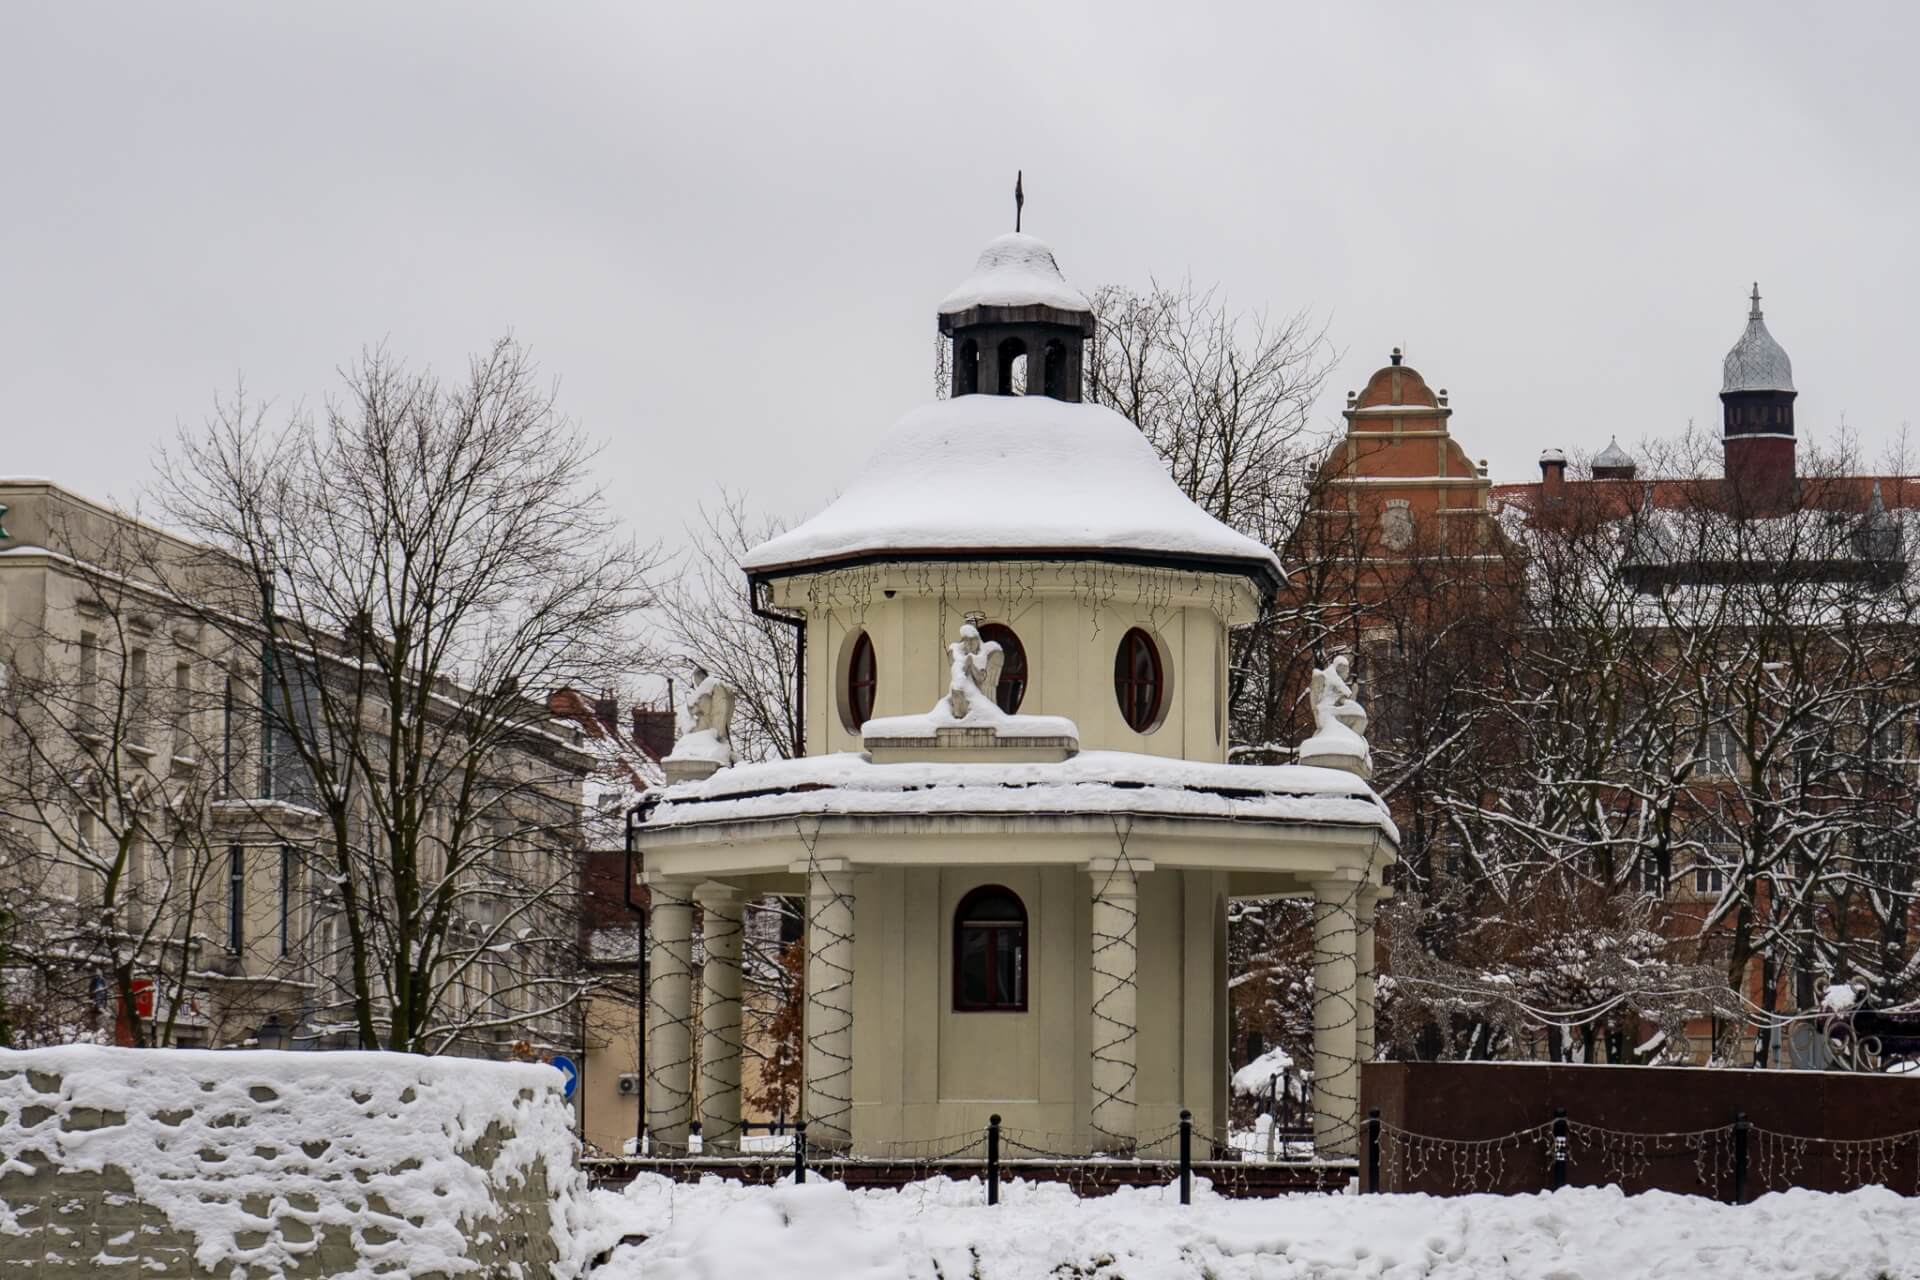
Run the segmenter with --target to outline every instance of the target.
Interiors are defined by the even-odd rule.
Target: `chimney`
[[[1566,455],[1558,448],[1550,448],[1542,451],[1539,460],[1541,472],[1541,492],[1543,500],[1549,504],[1558,504],[1564,499],[1565,487]]]
[[[675,716],[673,710],[636,706],[632,710],[634,740],[655,758],[662,758],[672,751],[675,738]]]
[[[618,735],[618,699],[605,692],[593,701],[592,706],[595,717],[609,735]]]

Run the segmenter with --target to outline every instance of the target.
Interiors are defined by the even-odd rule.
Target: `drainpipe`
[[[649,793],[628,813],[625,836],[626,868],[623,886],[623,898],[628,911],[639,918],[636,962],[637,992],[636,1089],[637,1114],[634,1156],[642,1156],[646,1137],[647,1049],[648,949],[649,944],[646,915],[632,895],[635,880],[638,831],[661,800],[658,793]]]
[[[794,627],[796,638],[796,659],[793,755],[797,757],[805,756],[806,629],[804,618],[765,607],[761,604],[761,587],[769,581],[763,577],[750,574],[748,583],[750,608],[755,615],[766,620]]]

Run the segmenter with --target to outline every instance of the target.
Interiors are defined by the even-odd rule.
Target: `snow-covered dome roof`
[[[1760,306],[1760,296],[1755,283],[1747,327],[1739,340],[1725,357],[1723,368],[1723,393],[1746,391],[1794,391],[1790,358],[1766,328]]]
[[[1277,586],[1283,575],[1271,550],[1213,518],[1179,491],[1153,448],[1132,423],[1105,407],[1044,397],[974,394],[936,402],[911,411],[888,432],[840,497],[817,516],[755,548],[743,561],[748,572],[795,569],[843,562],[1004,553],[1010,558],[1044,559],[1062,553],[1136,563],[1209,563]]]
[[[1090,311],[1090,304],[1084,295],[1065,280],[1047,243],[1019,231],[998,236],[984,247],[971,274],[941,301],[937,312],[942,315],[958,314],[976,306],[1000,306],[1015,307],[1041,305],[1069,311]]]
[[[1616,437],[1611,437],[1608,446],[1592,459],[1592,467],[1597,468],[1626,468],[1637,466],[1635,459],[1618,445]]]

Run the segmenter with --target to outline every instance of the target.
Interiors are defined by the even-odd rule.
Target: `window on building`
[[[191,742],[193,688],[192,684],[193,672],[190,664],[182,662],[175,665],[170,725],[172,740],[171,750],[175,756],[190,756],[198,753]]]
[[[133,743],[145,745],[151,740],[149,718],[149,664],[147,651],[143,648],[134,648],[129,653],[126,706],[127,722],[127,740]]]
[[[1905,755],[1905,724],[1897,715],[1889,718],[1871,729],[1869,743],[1870,760],[1884,767],[1901,762]]]
[[[1001,647],[1003,657],[999,680],[995,690],[995,700],[1001,710],[1009,714],[1015,713],[1023,701],[1027,685],[1027,659],[1023,644],[1011,628],[1001,623],[986,623],[979,628],[982,641],[998,643]]]
[[[100,703],[99,678],[99,642],[96,634],[82,631],[79,642],[78,667],[79,688],[77,702],[80,709],[80,730],[93,733],[99,729],[98,711]]]
[[[1713,776],[1730,777],[1737,771],[1739,757],[1738,740],[1733,726],[1726,717],[1730,714],[1723,710],[1708,727],[1704,739],[1703,755],[1697,766],[1701,773]]]
[[[877,684],[877,665],[874,647],[869,636],[863,631],[856,637],[850,650],[845,680],[849,730],[856,732],[874,714]]]
[[[1162,663],[1157,647],[1151,637],[1142,629],[1132,628],[1122,637],[1116,656],[1114,680],[1117,699],[1126,723],[1138,733],[1147,733],[1159,723],[1164,696]]]
[[[963,1011],[1024,1011],[1027,1006],[1027,914],[1022,902],[1012,891],[1000,886],[984,886],[971,891],[961,902],[955,914],[954,951],[954,1008]]]
[[[295,888],[298,870],[298,862],[294,847],[284,844],[280,850],[280,870],[278,891],[278,947],[280,956],[285,957],[291,953],[294,922],[294,910]]]
[[[1667,890],[1667,878],[1665,860],[1659,853],[1650,853],[1640,856],[1635,877],[1639,891],[1657,898],[1663,898]]]
[[[1717,895],[1723,892],[1726,886],[1726,869],[1724,864],[1703,856],[1696,858],[1693,868],[1693,886],[1695,893],[1704,895],[1709,894]]]
[[[310,667],[296,660],[283,663],[269,650],[262,660],[262,739],[260,796],[300,804],[314,804],[314,785],[301,750],[319,752],[326,749],[320,690]]]
[[[237,793],[237,771],[242,752],[236,736],[239,732],[238,715],[239,694],[236,677],[229,674],[226,679],[222,699],[220,795],[224,798],[234,798]]]
[[[229,873],[227,915],[227,949],[237,954],[243,947],[245,939],[245,864],[243,847],[234,844],[229,851]]]

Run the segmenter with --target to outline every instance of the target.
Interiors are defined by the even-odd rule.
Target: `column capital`
[[[1137,875],[1155,870],[1155,864],[1149,859],[1126,856],[1091,858],[1085,865],[1084,870],[1091,875],[1108,875],[1118,872],[1129,872]]]
[[[657,872],[650,872],[643,870],[640,874],[640,882],[650,889],[657,889],[669,895],[679,897],[690,897],[696,890],[700,882],[692,877],[669,875]]]
[[[1342,870],[1315,877],[1310,883],[1315,896],[1322,901],[1331,899],[1357,902],[1366,889],[1363,874],[1356,870]]]
[[[738,902],[743,895],[741,890],[736,886],[722,882],[709,880],[700,882],[693,887],[693,897],[703,905],[710,903],[720,907]]]

